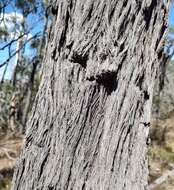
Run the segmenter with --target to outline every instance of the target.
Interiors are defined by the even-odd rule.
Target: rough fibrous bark
[[[42,82],[33,107],[31,118],[28,122],[28,129],[23,150],[17,164],[13,180],[12,190],[71,190],[104,190],[108,189],[127,190],[147,190],[147,178],[148,174],[147,163],[147,147],[146,143],[148,135],[154,80],[159,67],[159,61],[163,47],[164,36],[166,29],[166,19],[168,7],[168,1],[146,0],[56,0],[51,2],[54,19],[49,37],[48,49],[44,61]]]

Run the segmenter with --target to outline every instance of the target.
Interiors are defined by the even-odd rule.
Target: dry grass
[[[0,142],[0,190],[9,190],[10,188],[11,180],[13,172],[13,169],[16,163],[16,160],[19,155],[23,141],[23,138],[19,137],[12,137],[8,138],[4,136],[4,138],[1,137]]]
[[[165,135],[164,136],[165,142],[159,142],[161,141],[155,142],[154,142],[152,146],[149,149],[149,163],[150,173],[149,182],[151,182],[163,175],[163,173],[167,171],[168,170],[172,170],[174,166],[174,112],[170,117],[164,120],[159,121],[158,124],[157,135],[160,136],[160,130],[163,131],[165,130],[162,129],[166,129],[165,131]],[[166,181],[155,189],[153,190],[174,190],[174,177],[167,179]],[[152,125],[153,128],[156,125]]]

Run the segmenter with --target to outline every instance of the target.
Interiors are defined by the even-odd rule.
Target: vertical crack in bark
[[[151,0],[151,2],[150,6],[144,8],[143,12],[145,21],[146,21],[146,30],[148,30],[151,20],[152,15],[154,11],[154,9],[157,5],[157,0]]]
[[[50,151],[46,152],[40,166],[38,179],[40,179],[42,174],[43,174],[44,168],[46,166],[47,160],[49,156],[49,152]]]

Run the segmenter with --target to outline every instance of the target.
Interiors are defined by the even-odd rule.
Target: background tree
[[[156,81],[153,99],[153,105],[152,110],[153,116],[153,120],[155,119],[154,125],[156,126],[151,130],[151,134],[152,140],[158,141],[158,145],[160,143],[161,145],[165,143],[165,134],[168,130],[167,131],[167,126],[159,126],[161,122],[161,120],[163,120],[170,117],[173,112],[174,109],[173,104],[174,97],[173,90],[173,84],[174,68],[173,59],[172,61],[174,54],[174,37],[173,26],[169,26],[168,35],[166,36],[165,43],[165,50],[162,57],[160,66]]]
[[[28,189],[120,189],[132,189],[143,190],[147,188],[147,178],[148,174],[146,153],[147,149],[146,143],[148,136],[153,91],[155,78],[163,52],[164,36],[167,26],[168,1],[158,1],[154,0],[146,1],[125,1],[111,0],[107,1],[91,0],[87,1],[75,0],[66,1],[61,0],[50,2],[52,13],[54,17],[51,30],[49,34],[49,41],[43,68],[43,75],[38,94],[37,94],[31,117],[28,123],[28,129],[23,150],[17,165],[13,180],[12,190]]]
[[[18,127],[20,127],[20,131],[23,132],[25,131],[26,119],[28,115],[31,108],[31,103],[33,100],[40,80],[39,73],[44,52],[44,45],[46,41],[47,35],[47,31],[48,23],[51,19],[47,17],[49,11],[47,8],[48,5],[46,1],[34,0],[30,1],[20,0],[13,1],[1,1],[1,24],[0,22],[1,35],[0,36],[2,44],[0,48],[1,52],[8,52],[9,56],[5,61],[1,61],[0,67],[2,75],[1,80],[1,86],[0,86],[2,94],[6,92],[5,88],[8,86],[9,100],[5,99],[7,107],[2,109],[2,113],[1,118],[5,117],[4,124],[0,123],[0,128],[7,129],[11,129],[14,131],[19,131]],[[9,72],[9,67],[11,67],[12,72],[12,76],[7,78],[6,76]],[[30,57],[26,54],[29,50],[33,52],[33,55]],[[36,18],[34,22],[33,22],[30,17]],[[10,61],[14,56],[16,61]],[[8,9],[12,9],[11,13]],[[7,94],[1,97],[7,96]],[[39,29],[38,24],[40,27]]]

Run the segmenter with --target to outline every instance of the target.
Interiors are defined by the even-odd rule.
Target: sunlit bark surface
[[[36,98],[31,117],[29,121],[25,144],[14,173],[12,190],[143,190],[148,189],[147,184],[148,171],[147,164],[147,139],[149,127],[152,96],[155,77],[159,67],[159,60],[162,55],[168,5],[167,1],[158,0],[59,0],[51,2],[54,19],[49,37],[48,51],[45,56],[42,81]]]

